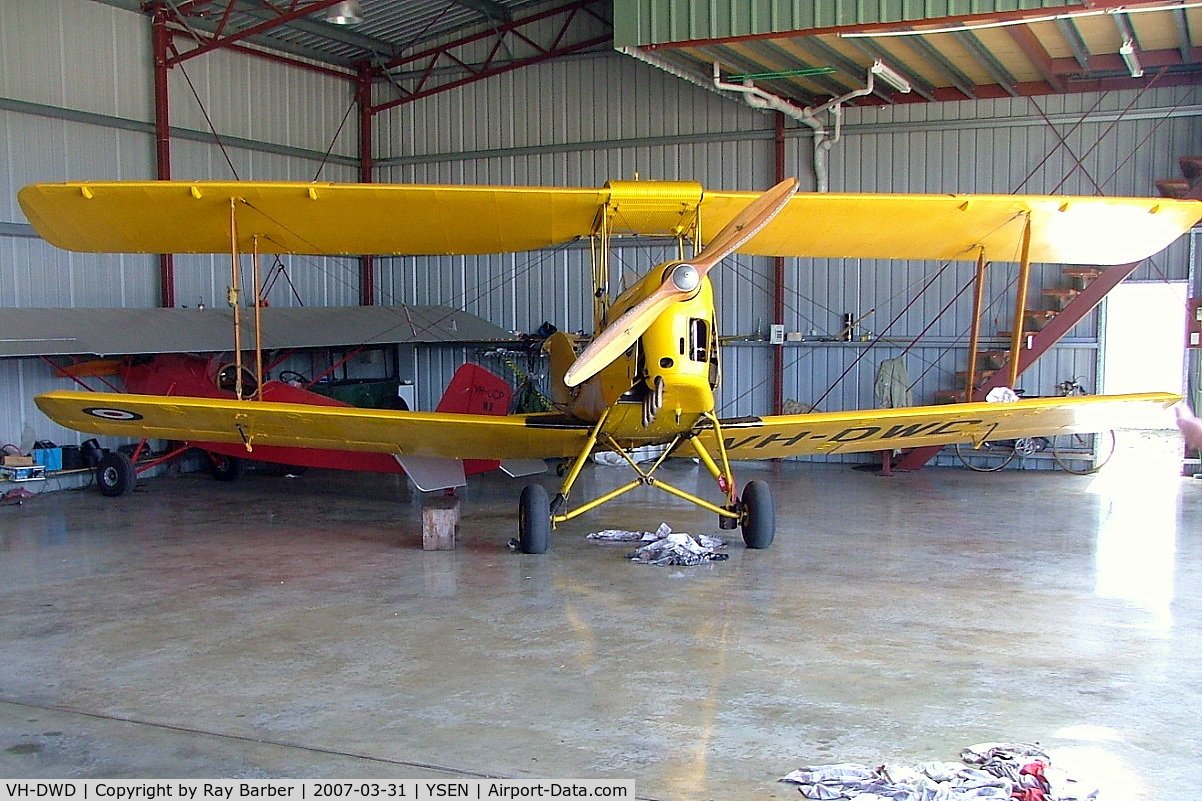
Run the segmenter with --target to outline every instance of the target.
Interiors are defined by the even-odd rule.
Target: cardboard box
[[[32,456],[14,455],[4,455],[2,465],[8,467],[26,467],[34,465],[34,461]]]

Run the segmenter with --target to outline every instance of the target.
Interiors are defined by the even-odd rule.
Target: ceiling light
[[[339,25],[353,25],[361,23],[363,19],[361,6],[358,0],[343,0],[327,9],[325,17],[326,22]]]
[[[904,77],[882,61],[877,58],[870,68],[870,72],[879,77],[899,92],[906,93],[910,92],[912,88],[910,82]]]
[[[1138,78],[1144,76],[1144,70],[1138,59],[1133,40],[1127,38],[1119,48],[1119,53],[1127,67],[1132,78]]]

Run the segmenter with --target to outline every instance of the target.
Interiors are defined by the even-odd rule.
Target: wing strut
[[[235,365],[236,372],[235,383],[235,393],[237,398],[243,399],[243,373],[241,339],[239,260],[236,209],[237,199],[231,196],[230,203],[231,282],[228,300],[233,310]]]
[[[975,389],[980,333],[981,317],[983,301],[986,264],[984,248],[979,249],[975,278],[972,319],[970,331],[969,358],[967,369],[965,402],[971,402],[973,393]]]
[[[1031,214],[1027,211],[1021,241],[1021,257],[1019,274],[1016,292],[1016,306],[1011,335],[1010,360],[1008,379],[1008,387],[1013,388],[1017,385],[1019,369],[1019,350],[1023,343],[1025,313],[1031,263],[1030,255],[1031,237]],[[973,391],[970,384],[969,393]]]
[[[237,206],[240,201],[237,197],[231,196],[229,221],[231,268],[231,281],[227,300],[233,311],[235,372],[235,394],[238,399],[245,398],[241,316],[242,295],[239,247],[238,243]],[[258,400],[262,400],[263,384],[262,331],[260,293],[260,236],[256,233],[252,237],[252,275],[255,366],[253,395]]]

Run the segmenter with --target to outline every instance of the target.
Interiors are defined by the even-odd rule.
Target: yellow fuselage
[[[625,446],[663,442],[693,428],[701,414],[714,411],[714,391],[720,379],[712,285],[704,278],[693,296],[676,303],[658,317],[629,350],[585,383],[565,395],[569,414],[594,423],[609,409],[603,431]],[[616,299],[601,326],[615,320],[659,286],[675,262],[658,267]],[[563,378],[552,356],[554,383]]]

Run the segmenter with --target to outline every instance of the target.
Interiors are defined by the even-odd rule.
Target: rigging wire
[[[312,181],[314,184],[318,181],[332,153],[334,147],[356,105],[356,98],[353,96],[348,108],[336,130],[326,151],[325,152]]]
[[[224,143],[213,122],[204,103],[201,99],[197,90],[181,61],[178,66],[204,118],[235,180],[240,181],[241,179],[232,161]]]

